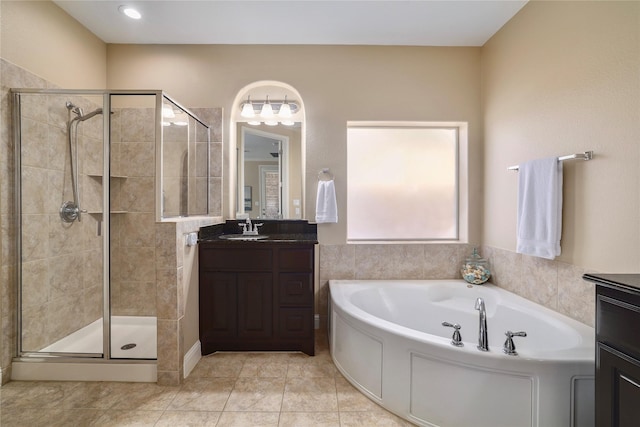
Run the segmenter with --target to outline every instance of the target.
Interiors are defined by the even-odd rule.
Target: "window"
[[[391,123],[349,122],[347,132],[348,193],[347,198],[347,238],[349,242],[368,241],[455,241],[464,240],[467,228],[460,224],[466,224],[466,197],[460,197],[466,190],[466,123]],[[460,212],[465,213],[465,218],[461,218]]]

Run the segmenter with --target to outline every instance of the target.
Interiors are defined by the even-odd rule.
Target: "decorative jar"
[[[475,247],[471,256],[466,259],[462,267],[461,272],[463,279],[469,283],[478,285],[484,283],[489,280],[491,274],[488,261],[480,256]]]

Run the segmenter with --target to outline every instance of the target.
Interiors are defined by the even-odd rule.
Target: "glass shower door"
[[[19,356],[63,355],[103,357],[104,267],[104,246],[102,225],[103,185],[104,117],[102,113],[103,94],[45,91],[14,91],[14,104],[16,139],[17,236],[19,261],[17,271],[20,286],[19,297]]]
[[[110,242],[111,252],[110,275],[110,296],[111,300],[109,341],[110,345],[110,359],[157,359],[156,272],[155,264],[156,242],[155,238],[156,208],[155,190],[156,180],[156,149],[158,133],[158,95],[154,93],[142,94],[110,94],[111,119],[110,126],[111,156],[110,194]]]

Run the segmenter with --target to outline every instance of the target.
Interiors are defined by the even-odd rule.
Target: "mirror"
[[[302,219],[302,194],[303,186],[302,163],[302,122],[295,122],[291,125],[282,125],[250,124],[246,122],[236,122],[237,173],[237,217],[248,216],[253,219]]]

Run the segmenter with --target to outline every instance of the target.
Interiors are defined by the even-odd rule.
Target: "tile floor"
[[[70,426],[241,426],[319,426],[411,426],[411,424],[386,411],[368,399],[347,382],[332,363],[326,343],[326,335],[318,334],[316,341],[316,357],[309,357],[300,353],[219,353],[203,357],[181,386],[162,386],[144,383],[78,382],[11,382],[0,388],[0,426]]]

